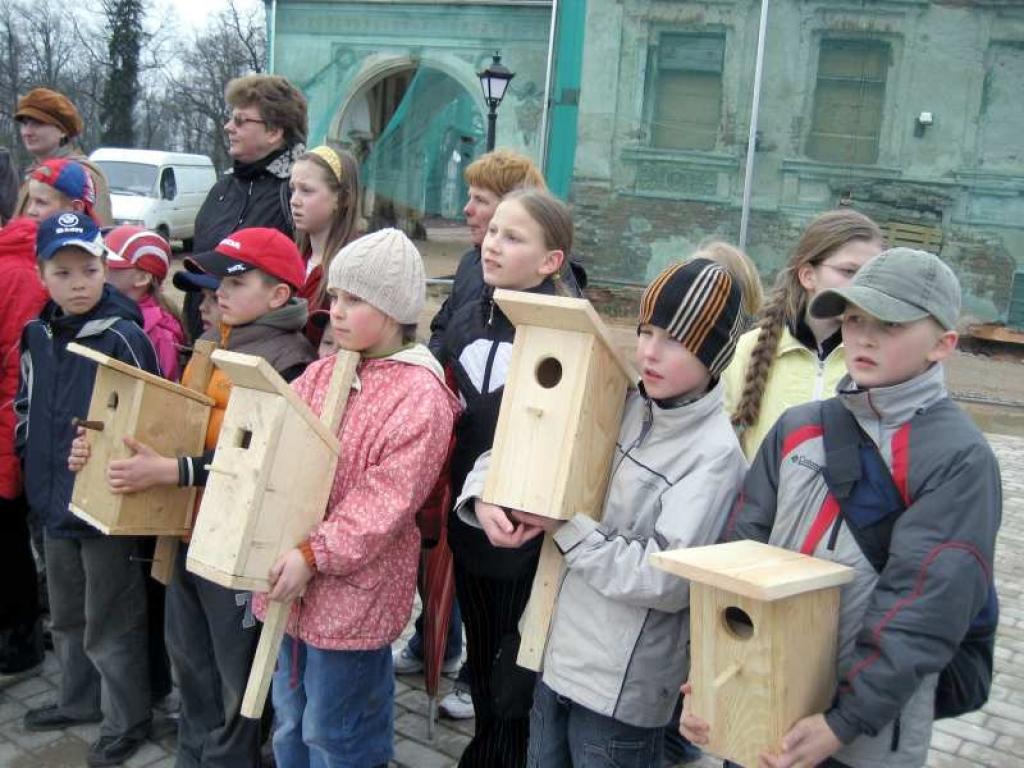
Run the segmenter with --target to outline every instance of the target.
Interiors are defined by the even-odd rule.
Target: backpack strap
[[[863,434],[853,415],[841,402],[838,398],[830,398],[820,403],[820,415],[823,432],[823,440],[826,460],[823,474],[830,491],[840,504],[849,497],[855,485],[862,475],[860,450]]]
[[[831,494],[839,506],[839,513],[866,558],[877,572],[881,572],[887,563],[893,528],[899,516],[906,509],[902,497],[889,469],[875,444],[861,429],[854,416],[836,397],[821,402],[821,419],[826,460],[823,476]]]

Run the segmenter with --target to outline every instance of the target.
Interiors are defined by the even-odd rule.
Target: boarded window
[[[722,70],[725,40],[722,36],[663,34],[660,38],[655,60],[656,64],[652,93],[653,99],[651,142],[653,147],[670,149],[709,150],[716,146],[721,120],[722,85]]]
[[[887,72],[890,56],[889,44],[873,41],[823,40],[820,49],[811,131],[808,140],[807,151],[808,157],[827,162],[857,164],[871,164],[877,162]]]
[[[1024,168],[1024,143],[1021,139],[1024,134],[1024,106],[1021,99],[1024,80],[1024,50],[1015,44],[994,44],[989,50],[987,58],[987,68],[981,106],[979,135],[980,143],[979,158],[982,166],[1014,170]]]

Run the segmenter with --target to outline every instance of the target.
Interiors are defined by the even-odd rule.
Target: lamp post
[[[511,71],[501,64],[501,56],[497,51],[493,56],[492,63],[484,70],[477,74],[481,84],[485,100],[489,109],[488,118],[487,151],[494,150],[495,143],[497,108],[501,102],[514,75]]]

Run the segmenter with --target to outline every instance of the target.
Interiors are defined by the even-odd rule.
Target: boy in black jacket
[[[21,340],[21,375],[15,409],[17,413],[16,448],[24,463],[25,491],[32,511],[43,523],[54,647],[63,673],[57,702],[28,711],[23,722],[28,731],[53,730],[84,722],[102,722],[99,739],[91,745],[87,759],[89,766],[116,765],[131,756],[143,742],[150,721],[146,604],[143,572],[132,558],[139,544],[135,537],[106,537],[68,511],[74,479],[66,461],[75,432],[71,418],[87,416],[97,364],[67,351],[67,344],[73,341],[158,375],[159,368],[154,349],[142,328],[142,317],[136,305],[105,283],[107,252],[96,223],[84,214],[64,212],[43,221],[36,237],[40,273],[51,298],[38,318],[27,323]]]

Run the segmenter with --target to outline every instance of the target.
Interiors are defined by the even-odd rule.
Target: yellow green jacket
[[[780,339],[777,357],[768,375],[758,420],[740,434],[741,445],[748,460],[753,460],[763,438],[786,409],[813,400],[819,400],[832,396],[838,382],[846,372],[843,348],[840,344],[823,360],[819,360],[816,353],[806,347],[785,328]],[[722,375],[725,391],[725,409],[730,415],[734,413],[741,398],[751,354],[760,330],[755,327],[740,338],[732,362]]]

